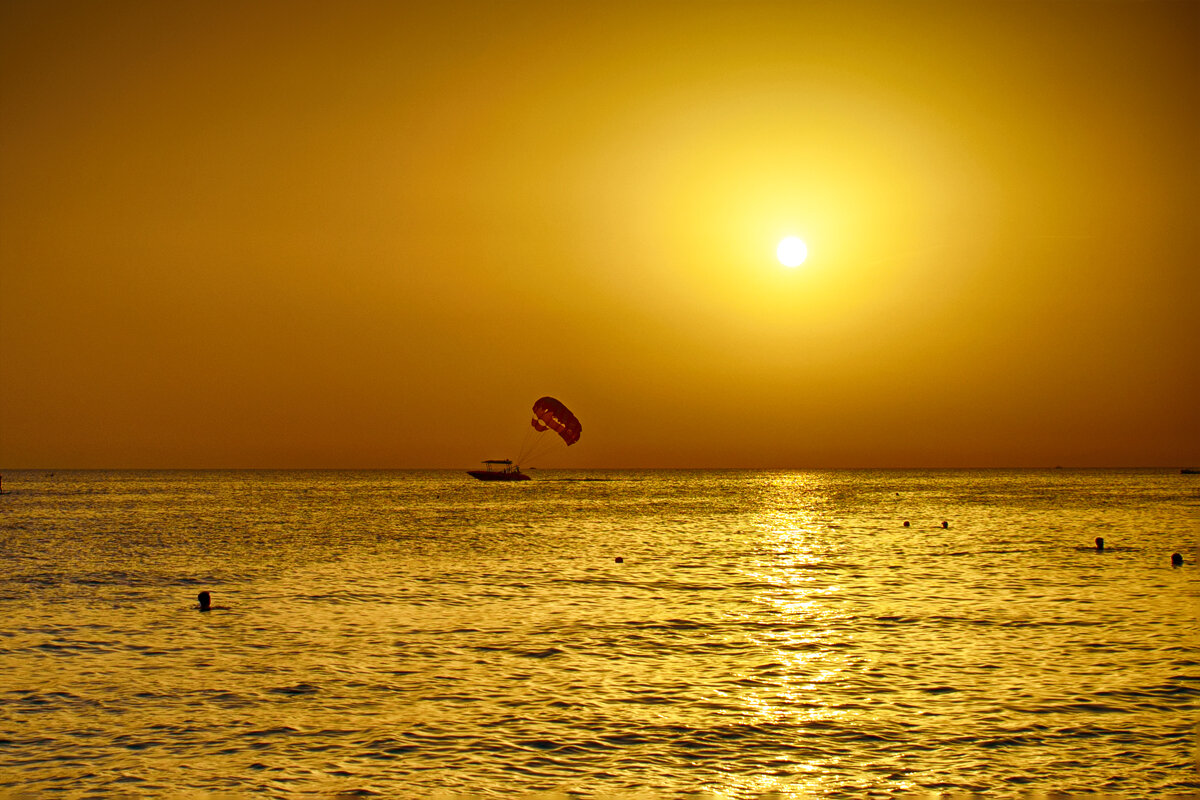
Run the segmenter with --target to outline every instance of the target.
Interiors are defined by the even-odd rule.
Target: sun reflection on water
[[[743,567],[748,581],[758,587],[750,601],[759,608],[740,620],[750,632],[756,664],[749,667],[738,677],[749,684],[739,701],[759,719],[802,730],[816,723],[829,723],[852,714],[837,704],[826,689],[841,681],[850,659],[846,652],[853,644],[837,623],[845,615],[836,601],[843,587],[830,536],[830,523],[821,513],[827,501],[823,476],[809,473],[772,475],[764,481],[758,509],[749,517],[755,553]],[[817,770],[816,762],[793,761],[791,768],[803,771]],[[820,779],[810,775],[801,782]]]

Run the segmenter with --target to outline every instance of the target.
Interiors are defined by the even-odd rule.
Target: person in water
[[[1104,552],[1105,542],[1102,537],[1096,537],[1095,542],[1097,552]]]
[[[1184,561],[1183,556],[1179,553],[1173,553],[1171,557],[1171,562],[1173,567],[1179,567],[1183,565]]]
[[[197,596],[197,598],[199,603],[198,610],[202,612],[213,610],[225,610],[227,606],[211,605],[211,594],[207,591],[201,591]]]

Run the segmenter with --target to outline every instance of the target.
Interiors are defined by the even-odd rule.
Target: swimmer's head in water
[[[1096,547],[1098,551],[1104,551],[1105,542],[1102,537],[1097,537],[1095,540]]]
[[[1171,558],[1172,566],[1177,567],[1182,566],[1184,562],[1183,556],[1179,553],[1173,553]]]
[[[197,596],[199,603],[199,610],[204,611],[210,610],[211,606],[211,602],[210,593],[207,591],[201,591]]]

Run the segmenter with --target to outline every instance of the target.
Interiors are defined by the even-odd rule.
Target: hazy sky
[[[558,396],[584,423],[581,442],[548,457],[543,467],[1123,466],[1200,466],[1200,4],[1190,2],[544,3],[62,2],[6,0],[0,10],[0,467],[461,467],[517,453],[537,397]],[[794,271],[778,264],[774,247],[788,233],[808,242],[809,261]]]

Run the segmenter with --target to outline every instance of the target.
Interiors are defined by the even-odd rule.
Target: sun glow
[[[807,246],[802,240],[794,236],[788,236],[781,240],[777,248],[777,257],[781,264],[788,267],[796,267],[803,263],[807,256]]]

